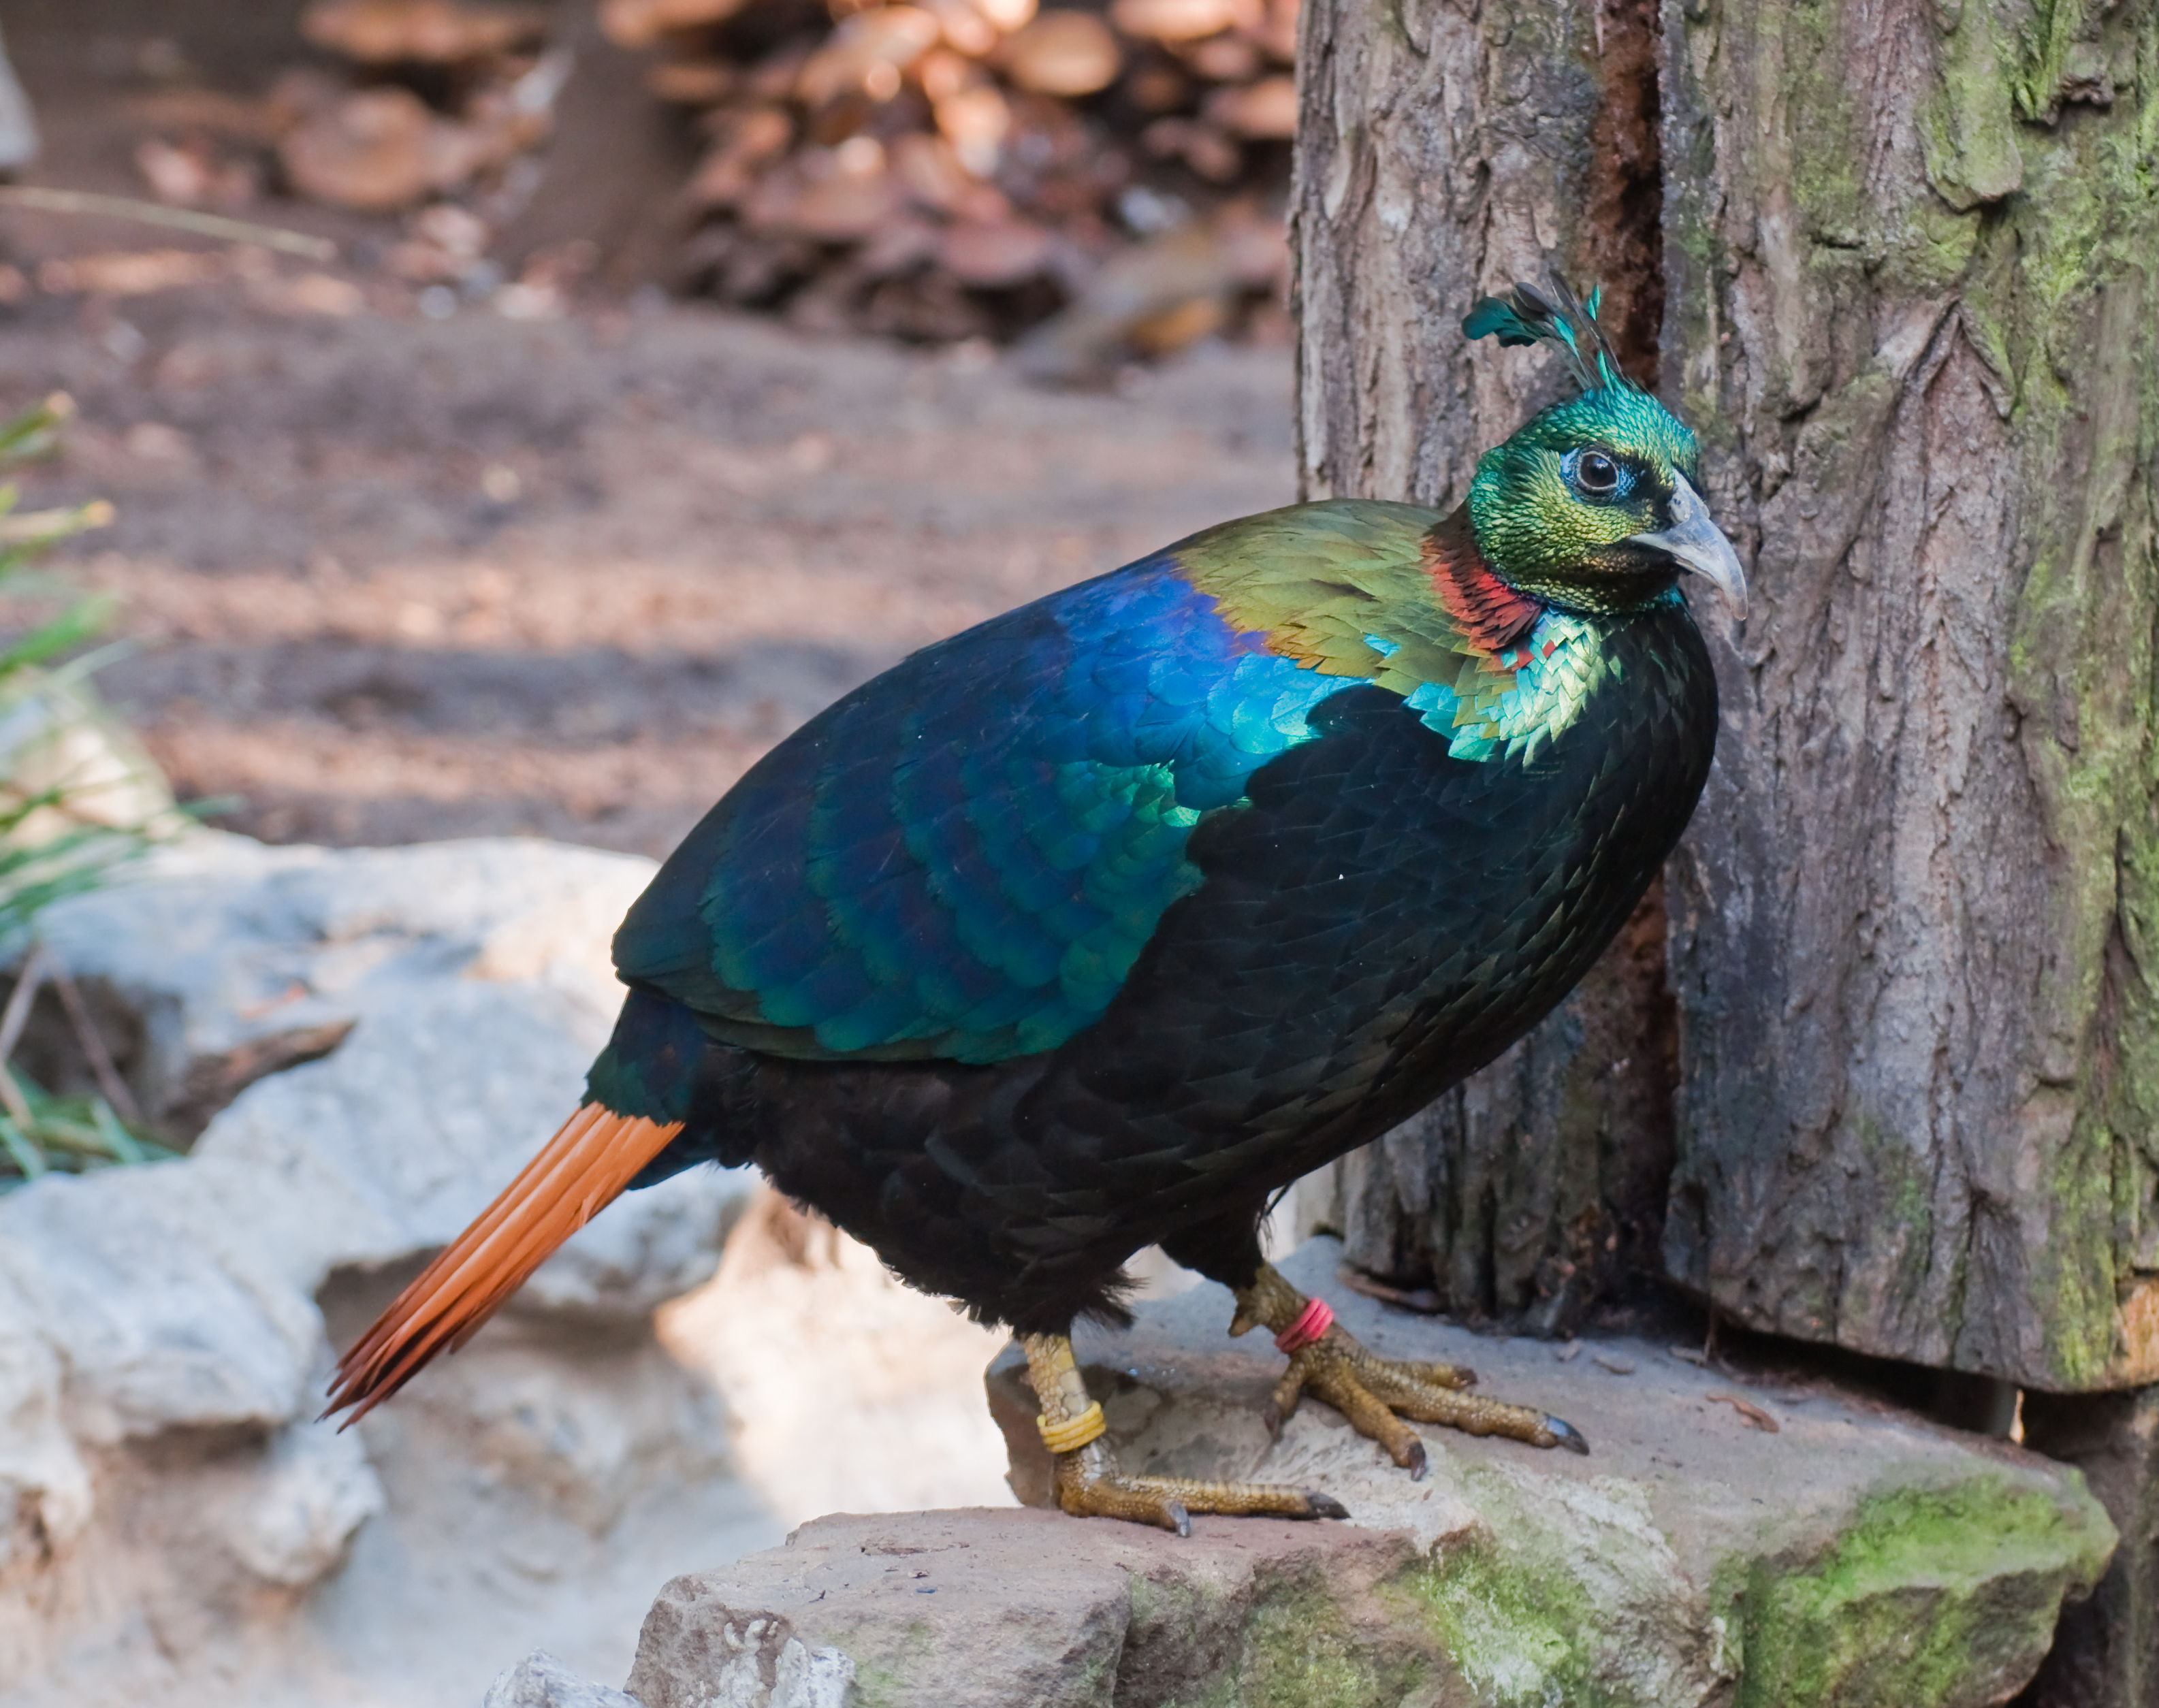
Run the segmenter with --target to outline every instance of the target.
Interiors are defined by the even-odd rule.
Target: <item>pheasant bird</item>
[[[1742,571],[1701,499],[1695,437],[1622,373],[1587,306],[1556,282],[1478,303],[1465,332],[1558,345],[1582,388],[1480,458],[1466,503],[1450,514],[1376,500],[1312,503],[1227,523],[922,650],[817,716],[751,770],[670,857],[614,939],[627,998],[579,1109],[534,1161],[344,1355],[330,1403],[358,1416],[468,1337],[562,1241],[615,1195],[703,1162],[758,1162],[781,1191],[825,1214],[907,1280],[1022,1338],[1064,1509],[1185,1528],[1189,1510],[1342,1516],[1318,1491],[1126,1474],[1118,1466],[1070,1352],[1076,1318],[1121,1320],[1126,1260],[1152,1244],[1234,1291],[1233,1334],[1264,1324],[1289,1358],[1276,1406],[1315,1393],[1420,1475],[1425,1448],[1406,1418],[1587,1452],[1566,1422],[1468,1392],[1466,1371],[1379,1359],[1264,1261],[1258,1229],[1272,1193],[1380,1134],[1505,1048],[1561,1001],[1616,934],[1672,848],[1706,781],[1718,716],[1711,661],[1675,582],[1683,569],[1704,576],[1744,615]]]

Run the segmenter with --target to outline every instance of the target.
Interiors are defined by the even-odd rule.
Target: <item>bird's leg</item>
[[[1302,1294],[1271,1265],[1262,1262],[1250,1284],[1235,1291],[1237,1307],[1230,1333],[1239,1336],[1260,1325],[1272,1330],[1291,1363],[1271,1396],[1276,1423],[1287,1419],[1307,1390],[1340,1410],[1358,1431],[1381,1444],[1395,1462],[1421,1478],[1426,1465],[1424,1443],[1402,1419],[1442,1424],[1476,1436],[1499,1435],[1542,1447],[1561,1447],[1587,1454],[1587,1442],[1569,1423],[1545,1413],[1467,1393],[1476,1379],[1474,1372],[1455,1365],[1380,1359],[1333,1322],[1328,1307]]]
[[[1041,1409],[1037,1425],[1054,1457],[1057,1498],[1064,1512],[1077,1516],[1096,1515],[1155,1524],[1188,1536],[1188,1514],[1194,1511],[1239,1515],[1263,1514],[1306,1519],[1348,1517],[1345,1509],[1326,1495],[1286,1486],[1124,1474],[1102,1431],[1102,1409],[1088,1395],[1068,1335],[1023,1336],[1031,1378]]]

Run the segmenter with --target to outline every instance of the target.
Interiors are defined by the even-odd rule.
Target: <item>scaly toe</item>
[[[1425,1445],[1402,1420],[1442,1425],[1475,1436],[1499,1436],[1540,1447],[1561,1447],[1581,1455],[1588,1452],[1587,1442],[1571,1424],[1538,1410],[1463,1391],[1474,1380],[1473,1373],[1457,1366],[1380,1358],[1337,1327],[1292,1355],[1291,1367],[1277,1385],[1269,1426],[1278,1431],[1282,1416],[1306,1391],[1334,1406],[1359,1432],[1379,1443],[1399,1466],[1421,1479],[1428,1467]]]
[[[1188,1536],[1190,1513],[1199,1512],[1237,1516],[1266,1515],[1306,1519],[1347,1517],[1340,1504],[1316,1491],[1276,1484],[1206,1482],[1190,1478],[1131,1475],[1107,1467],[1105,1455],[1085,1449],[1059,1465],[1056,1487],[1059,1506],[1070,1515],[1107,1517],[1157,1525]]]

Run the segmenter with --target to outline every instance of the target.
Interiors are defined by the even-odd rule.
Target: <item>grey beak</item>
[[[1748,595],[1743,570],[1729,541],[1713,522],[1700,494],[1685,476],[1675,472],[1675,492],[1670,502],[1671,525],[1664,530],[1631,536],[1632,541],[1654,546],[1676,561],[1683,567],[1701,575],[1720,590],[1737,621],[1744,622],[1748,613]]]

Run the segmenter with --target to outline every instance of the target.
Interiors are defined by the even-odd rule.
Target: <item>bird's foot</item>
[[[1287,1485],[1224,1482],[1122,1473],[1105,1444],[1097,1441],[1085,1448],[1057,1456],[1055,1486],[1060,1507],[1069,1514],[1104,1516],[1154,1524],[1188,1536],[1191,1513],[1210,1513],[1241,1516],[1268,1515],[1297,1519],[1348,1518],[1348,1511],[1328,1495]]]
[[[1289,1417],[1307,1390],[1335,1407],[1359,1432],[1378,1442],[1399,1465],[1421,1478],[1427,1462],[1424,1442],[1404,1419],[1437,1423],[1478,1436],[1499,1435],[1541,1447],[1563,1447],[1585,1455],[1589,1447],[1579,1431],[1556,1416],[1467,1392],[1477,1379],[1473,1370],[1447,1364],[1381,1359],[1331,1321],[1331,1311],[1295,1290],[1271,1265],[1263,1265],[1251,1286],[1240,1291],[1230,1333],[1237,1335],[1261,1324],[1274,1329],[1291,1362],[1271,1399],[1275,1426]]]
[[[1074,1516],[1103,1516],[1156,1525],[1188,1536],[1190,1514],[1196,1512],[1238,1515],[1271,1515],[1299,1519],[1347,1518],[1346,1509],[1325,1494],[1287,1486],[1126,1474],[1121,1471],[1103,1434],[1101,1408],[1086,1395],[1068,1336],[1024,1336],[1032,1380],[1043,1410],[1037,1424],[1055,1460],[1055,1488],[1061,1509]]]

